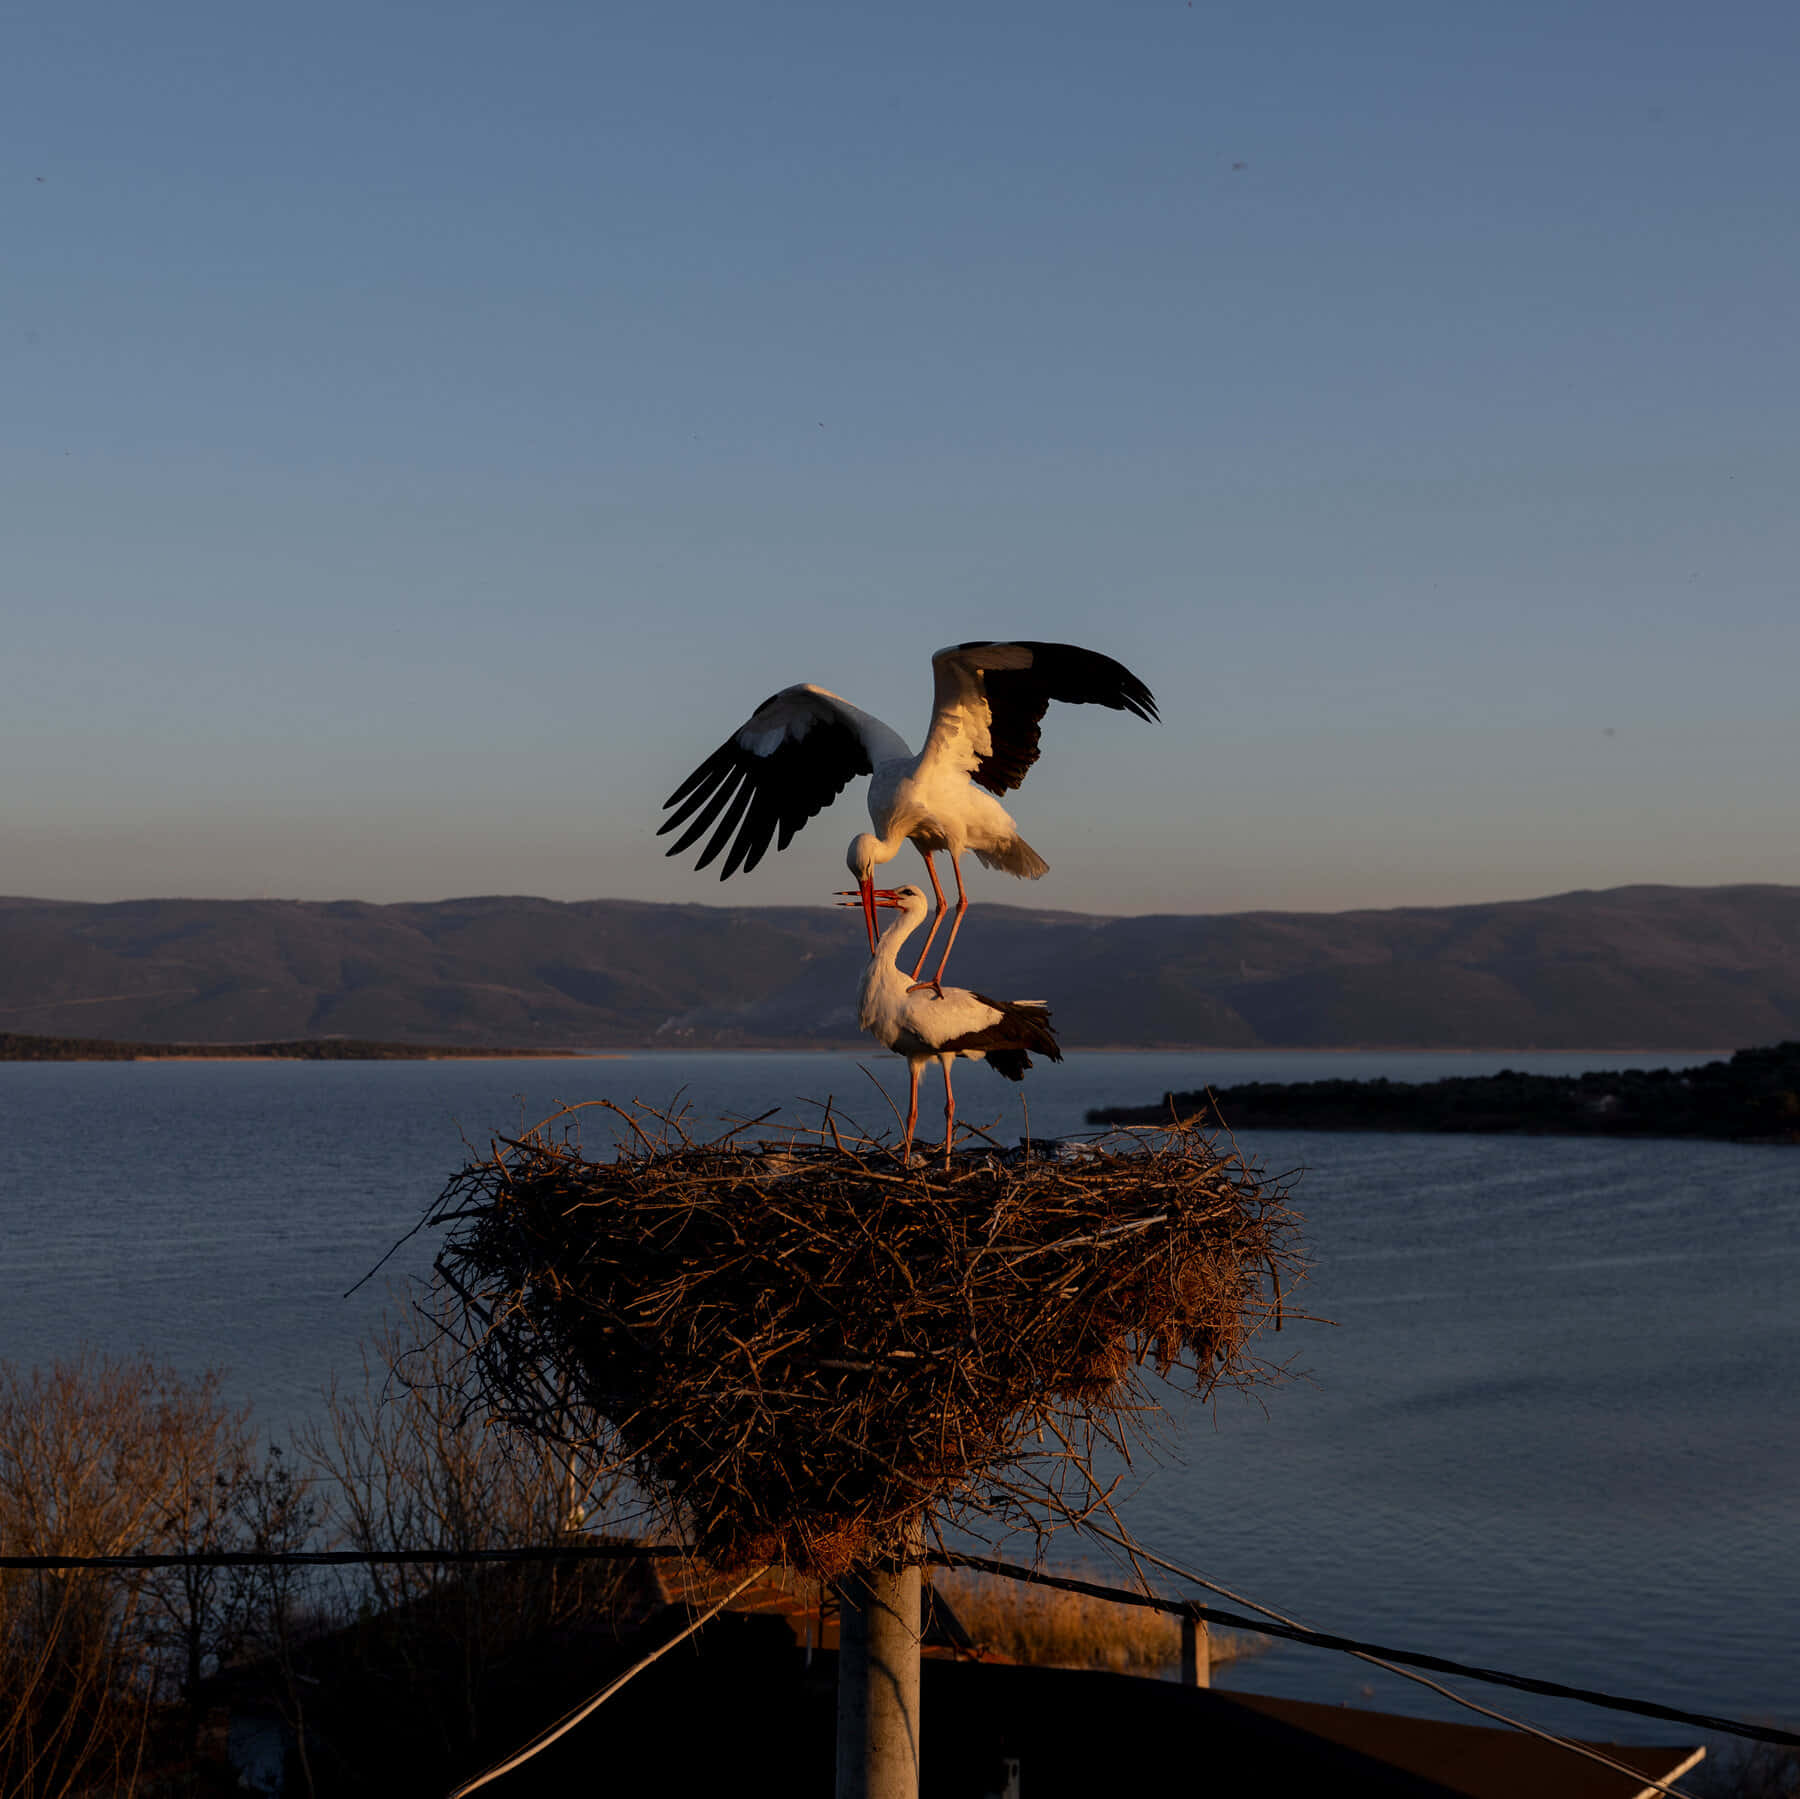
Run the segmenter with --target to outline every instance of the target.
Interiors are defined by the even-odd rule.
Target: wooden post
[[[920,1642],[922,1621],[921,1570],[916,1559],[848,1575],[838,1582],[840,1655],[838,1681],[836,1799],[918,1799],[920,1757]]]
[[[1181,1683],[1188,1686],[1210,1687],[1210,1644],[1208,1623],[1184,1613],[1181,1619]]]

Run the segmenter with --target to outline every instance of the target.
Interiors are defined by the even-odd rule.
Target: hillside
[[[414,1044],[602,1047],[826,1044],[854,1041],[850,1002],[865,956],[859,916],[826,908],[748,908],[487,897],[412,904],[151,900],[101,905],[0,898],[0,1031],[152,1042],[239,1043],[335,1036]],[[969,913],[951,975],[997,995],[1047,998],[1070,1045],[1631,1047],[1771,1042],[1800,1034],[1800,887],[1637,887],[1449,909],[1104,918],[979,904]]]

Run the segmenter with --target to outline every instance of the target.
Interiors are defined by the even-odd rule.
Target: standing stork
[[[918,1114],[920,1077],[927,1062],[937,1059],[943,1072],[946,1099],[944,1155],[948,1172],[956,1117],[950,1065],[960,1057],[983,1060],[1004,1077],[1018,1083],[1030,1067],[1033,1050],[1058,1063],[1063,1059],[1044,1002],[995,1000],[968,989],[912,986],[897,965],[900,947],[923,920],[930,904],[922,889],[911,885],[843,895],[846,906],[871,905],[898,910],[900,916],[883,931],[861,982],[858,997],[858,1026],[909,1063],[910,1087],[902,1160],[909,1163]]]
[[[934,706],[924,746],[916,756],[896,731],[827,690],[811,684],[791,686],[773,695],[664,802],[672,812],[657,834],[687,827],[667,854],[681,854],[712,829],[696,867],[704,869],[730,845],[719,879],[756,866],[773,841],[784,850],[798,830],[858,776],[871,776],[867,802],[875,832],[859,834],[848,847],[845,864],[858,884],[872,953],[876,942],[872,872],[911,840],[923,857],[938,909],[912,975],[916,982],[949,905],[932,860],[939,851],[949,854],[956,890],[956,911],[931,987],[938,989],[968,903],[959,862],[967,850],[985,866],[1037,880],[1049,865],[1024,839],[996,796],[1018,787],[1039,756],[1039,727],[1051,701],[1102,705],[1156,721],[1156,703],[1145,684],[1113,658],[1068,644],[976,641],[940,650],[933,656]]]

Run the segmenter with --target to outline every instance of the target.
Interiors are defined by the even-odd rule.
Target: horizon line
[[[1772,881],[1736,881],[1708,884],[1637,881],[1606,887],[1577,887],[1521,897],[1433,903],[1406,902],[1384,906],[1251,906],[1218,910],[1111,913],[1068,907],[1029,906],[1001,900],[982,901],[980,910],[1040,918],[1095,920],[1353,916],[1413,912],[1440,912],[1538,905],[1561,900],[1608,897],[1636,893],[1720,894],[1744,891],[1800,894],[1800,884]],[[0,906],[102,907],[164,905],[360,907],[380,910],[510,902],[562,907],[605,905],[726,912],[802,912],[834,910],[829,904],[798,901],[749,902],[652,899],[600,895],[564,900],[527,892],[486,892],[418,899],[368,900],[349,895],[323,899],[264,894],[234,896],[155,894],[108,900],[89,900],[25,894],[0,894]]]

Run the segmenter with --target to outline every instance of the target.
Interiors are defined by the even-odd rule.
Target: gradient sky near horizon
[[[1042,4],[314,5],[71,2],[11,16],[0,82],[0,606],[0,892],[86,899],[174,894],[396,900],[495,892],[763,903],[823,900],[838,884],[858,798],[728,887],[660,854],[659,802],[773,688],[815,679],[921,738],[933,647],[971,637],[1039,636],[1104,648],[1151,682],[1165,724],[1059,708],[1014,813],[1053,871],[1031,889],[974,870],[975,897],[1113,913],[1439,904],[1641,882],[1800,881],[1800,331],[1800,12],[1781,5]]]

